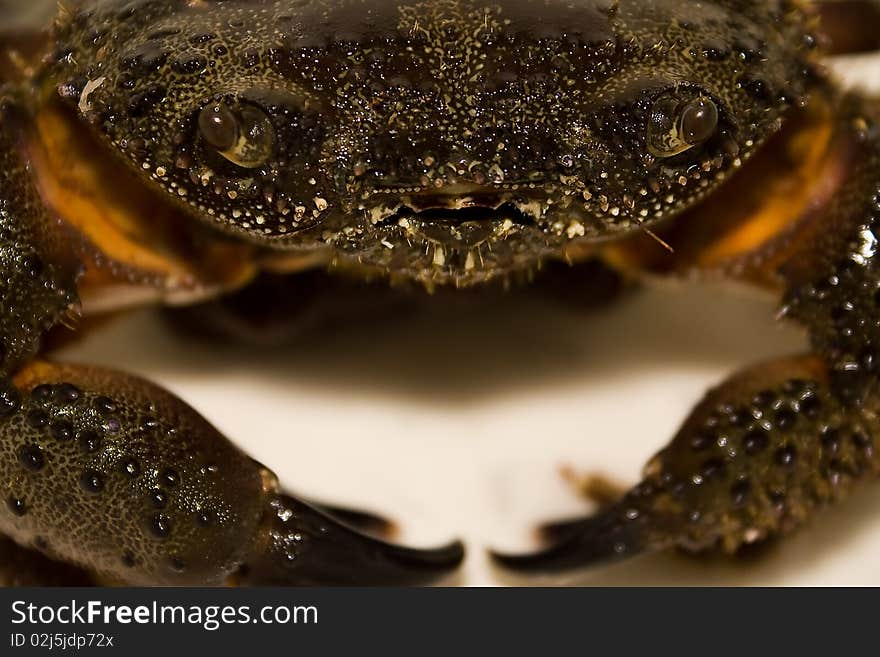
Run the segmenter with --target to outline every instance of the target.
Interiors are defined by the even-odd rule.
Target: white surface
[[[124,318],[68,352],[66,358],[124,368],[158,381],[186,399],[252,455],[272,467],[289,487],[316,498],[380,510],[400,520],[411,543],[428,544],[459,535],[468,543],[469,557],[459,582],[476,585],[513,582],[488,567],[482,551],[485,546],[528,547],[526,530],[539,520],[588,510],[558,474],[562,465],[606,473],[627,482],[635,480],[644,461],[670,438],[687,411],[706,389],[734,369],[763,358],[804,349],[801,333],[773,322],[773,304],[713,288],[687,285],[638,293],[606,311],[588,312],[536,300],[510,299],[476,309],[430,308],[423,314],[311,337],[303,345],[278,352],[243,347],[225,350],[175,335],[151,312]],[[880,486],[871,486],[853,500],[821,515],[815,525],[761,560],[746,564],[694,561],[673,555],[654,556],[587,573],[575,581],[599,584],[880,584],[880,514],[870,513],[880,500]]]

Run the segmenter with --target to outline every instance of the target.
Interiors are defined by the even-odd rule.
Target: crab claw
[[[533,553],[511,554],[492,551],[490,555],[494,562],[507,569],[524,573],[551,574],[588,567],[597,564],[618,561],[635,555],[646,549],[645,538],[636,528],[621,525],[612,513],[603,512],[598,515],[546,525],[538,530],[549,546]]]
[[[379,515],[359,509],[354,509],[327,504],[314,500],[310,500],[309,504],[318,510],[352,528],[374,537],[385,540],[390,540],[397,535],[399,529],[394,521]]]
[[[270,516],[267,520],[260,541],[252,559],[248,560],[240,575],[240,583],[247,585],[373,586],[378,585],[416,586],[429,584],[449,574],[459,566],[464,556],[464,546],[458,541],[442,547],[431,549],[414,549],[386,542],[363,533],[352,526],[313,506],[286,495],[277,495],[270,500]],[[347,511],[342,514],[364,519],[364,514]]]

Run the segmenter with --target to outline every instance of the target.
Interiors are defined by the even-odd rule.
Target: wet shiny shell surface
[[[701,199],[745,160],[808,90],[813,45],[807,12],[789,1],[550,0],[399,2],[385,0],[293,1],[86,0],[59,18],[53,62],[44,74],[73,110],[150,182],[195,217],[224,231],[277,248],[327,251],[328,258],[407,278],[468,285],[529,267],[585,241],[607,239],[666,219]],[[656,157],[647,144],[653,109],[671,102],[683,107],[712,103],[718,124],[671,157]]]

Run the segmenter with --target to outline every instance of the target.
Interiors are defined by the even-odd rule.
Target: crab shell
[[[221,281],[224,286],[250,276],[253,251],[266,252],[287,271],[328,264],[433,284],[468,285],[535,268],[546,258],[576,259],[594,245],[666,222],[722,184],[781,124],[788,109],[804,102],[814,67],[812,16],[796,2],[737,0],[713,2],[583,0],[574,4],[555,0],[399,2],[383,0],[225,2],[148,0],[125,3],[91,0],[60,16],[55,29],[56,48],[39,76],[42,125],[34,150],[43,152],[45,194],[55,206],[70,206],[70,190],[91,186],[91,207],[78,222],[94,242],[119,233],[159,277]],[[707,141],[672,157],[655,157],[646,143],[648,121],[659,98],[708,98],[718,109],[718,127]],[[262,159],[243,167],[217,152],[199,128],[199,117],[208,107],[254,111],[266,119]],[[89,184],[56,182],[78,166],[71,154],[106,170],[88,173]],[[210,228],[209,237],[199,237],[200,266],[178,242],[190,243],[199,223]],[[106,220],[107,195],[126,189]],[[218,248],[222,235],[234,237],[239,246]],[[99,249],[118,254],[118,245]]]

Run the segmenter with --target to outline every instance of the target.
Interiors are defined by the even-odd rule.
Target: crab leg
[[[502,565],[519,570],[551,572],[673,547],[695,552],[718,550],[732,554],[745,545],[783,535],[804,523],[821,507],[846,497],[855,487],[880,475],[880,240],[880,134],[871,102],[843,98],[834,114],[834,136],[829,142],[824,180],[840,181],[831,196],[821,191],[805,200],[803,212],[765,242],[749,244],[742,223],[735,230],[744,251],[712,262],[710,267],[750,281],[775,282],[783,290],[781,315],[799,322],[809,330],[813,353],[749,367],[715,389],[694,410],[670,444],[646,466],[643,481],[597,515],[552,526],[550,547],[536,554],[494,556]],[[721,251],[705,243],[694,259],[706,268],[711,261],[702,254]],[[713,244],[733,244],[729,236],[719,235]],[[766,223],[767,213],[756,214]]]
[[[8,374],[18,365],[36,354],[44,331],[74,315],[77,303],[76,284],[79,267],[56,221],[47,213],[36,189],[29,179],[27,168],[18,153],[18,143],[12,136],[19,130],[17,114],[12,105],[4,100],[0,86],[0,273],[0,375]]]

